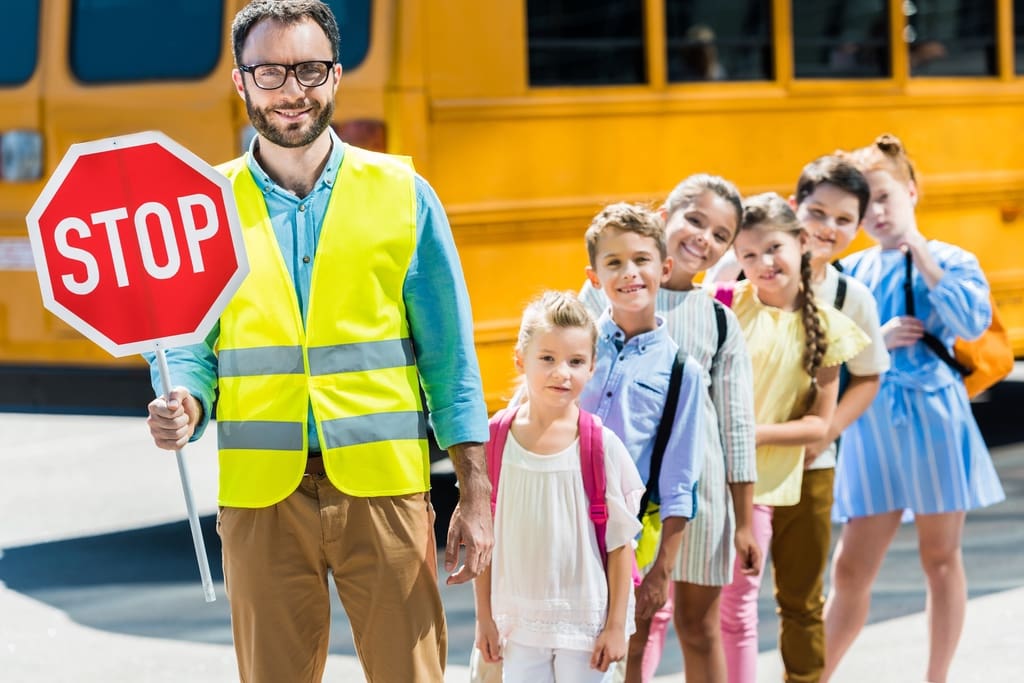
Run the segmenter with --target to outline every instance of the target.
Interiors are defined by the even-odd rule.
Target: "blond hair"
[[[594,320],[582,302],[581,303],[573,292],[548,290],[530,302],[524,310],[515,348],[519,354],[523,354],[531,339],[539,332],[545,332],[560,328],[564,329],[581,328],[589,332],[591,339],[591,354],[595,356],[598,333]]]

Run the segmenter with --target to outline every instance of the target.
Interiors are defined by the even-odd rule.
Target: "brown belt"
[[[321,476],[325,475],[325,471],[322,453],[319,451],[310,451],[308,455],[305,470],[305,474],[312,475]]]

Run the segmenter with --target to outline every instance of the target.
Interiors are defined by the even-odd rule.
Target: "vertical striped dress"
[[[880,391],[867,411],[843,433],[836,475],[834,517],[838,520],[902,510],[925,514],[969,510],[994,504],[1005,498],[987,448],[973,416],[962,379],[920,341],[910,346],[891,350],[891,369],[883,375]],[[916,269],[911,274],[916,317],[950,349],[956,335],[970,340],[980,335],[990,323],[989,288],[975,256],[953,245],[930,240],[929,252],[946,273],[932,290]],[[905,314],[905,256],[898,250],[885,250],[875,247],[843,259],[844,271],[868,286],[877,302],[881,323]]]
[[[664,318],[668,333],[680,347],[700,364],[707,393],[703,396],[706,452],[697,490],[697,514],[687,525],[673,573],[673,580],[708,586],[722,586],[731,582],[735,551],[734,541],[735,519],[728,483],[756,481],[755,435],[752,370],[743,335],[734,314],[726,308],[726,333],[720,351],[714,299],[705,291],[696,287],[688,291],[659,290],[656,305],[657,313]],[[586,283],[580,293],[580,298],[596,318],[608,306],[603,292]]]

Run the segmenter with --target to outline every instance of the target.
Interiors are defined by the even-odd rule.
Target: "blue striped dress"
[[[1006,498],[973,415],[962,379],[921,342],[909,346],[890,350],[891,368],[883,376],[880,391],[867,411],[843,433],[836,473],[834,517],[840,520],[907,509],[921,515],[974,509],[996,503]],[[931,291],[916,268],[912,274],[915,313],[927,329],[951,348],[955,337],[977,338],[990,324],[989,287],[974,255],[950,244],[930,240],[927,248],[946,274]],[[842,261],[846,273],[866,284],[876,299],[881,323],[905,314],[905,256],[898,250],[883,250],[877,247],[853,254]]]

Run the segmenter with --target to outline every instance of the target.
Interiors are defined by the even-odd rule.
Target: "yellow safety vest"
[[[328,477],[340,491],[359,497],[402,495],[429,490],[429,455],[417,373],[402,294],[405,277],[416,245],[416,200],[412,165],[406,160],[347,146],[325,215],[314,262],[306,326],[261,193],[242,157],[219,168],[232,181],[251,271],[221,316],[218,355],[219,395],[217,414],[220,472],[219,504],[236,507],[265,507],[283,500],[299,486],[307,457],[307,413],[311,403]]]

